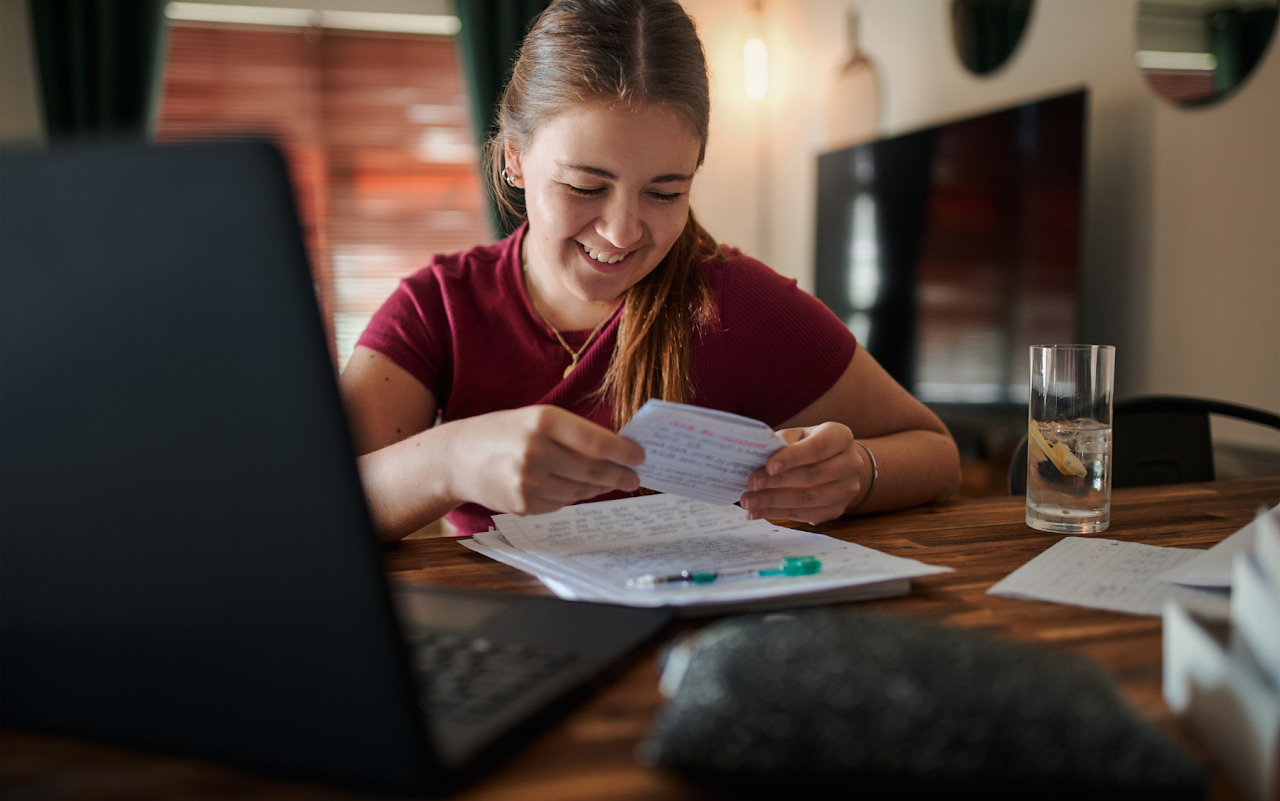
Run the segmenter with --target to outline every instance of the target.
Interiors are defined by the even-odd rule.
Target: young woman
[[[575,502],[621,497],[636,490],[643,449],[615,432],[651,397],[721,409],[764,420],[788,442],[751,479],[740,503],[751,516],[821,522],[851,511],[876,513],[948,497],[959,483],[958,453],[944,425],[888,375],[824,306],[758,261],[716,243],[691,214],[688,195],[707,146],[710,95],[704,53],[691,20],[675,0],[559,0],[540,16],[526,39],[500,105],[498,130],[487,153],[493,185],[510,212],[512,194],[522,194],[528,219],[512,236],[495,244],[440,258],[404,282],[370,323],[340,379],[379,536],[393,541],[446,514],[461,533],[486,529],[493,513],[542,514]]]

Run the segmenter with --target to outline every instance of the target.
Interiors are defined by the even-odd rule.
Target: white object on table
[[[1171,709],[1189,721],[1248,798],[1259,801],[1274,797],[1267,792],[1277,786],[1273,757],[1280,742],[1280,696],[1247,655],[1236,649],[1227,650],[1184,609],[1175,601],[1169,601],[1164,610],[1163,694]]]
[[[1161,580],[1186,586],[1230,588],[1232,584],[1233,561],[1238,553],[1253,554],[1256,532],[1263,527],[1270,527],[1273,531],[1280,526],[1280,505],[1261,513],[1250,523],[1208,550],[1201,559],[1189,564],[1184,564],[1161,575]]]
[[[737,502],[748,488],[747,477],[764,465],[770,455],[786,445],[764,422],[731,413],[650,399],[619,433],[644,447],[647,461],[635,469],[644,488],[720,505],[729,505]]]
[[[775,526],[765,521],[748,521],[740,507],[722,507],[672,495],[653,495],[570,506],[551,514],[529,516],[495,515],[496,531],[478,533],[462,545],[536,576],[561,597],[638,606],[750,607],[754,609],[803,603],[832,602],[905,594],[909,579],[951,570],[887,554],[821,534]],[[814,556],[822,562],[821,571],[813,575],[765,577],[650,590],[626,587],[628,580],[646,574],[664,575],[687,569],[713,571],[800,556]]]
[[[1165,600],[1174,599],[1207,615],[1225,617],[1230,606],[1225,594],[1177,586],[1159,581],[1159,575],[1179,565],[1200,558],[1204,551],[1153,546],[1098,538],[1066,537],[990,588],[988,594],[1032,600],[1040,600],[1142,615],[1161,615]]]

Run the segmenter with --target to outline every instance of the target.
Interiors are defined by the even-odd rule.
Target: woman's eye
[[[581,188],[570,184],[566,184],[567,189],[573,194],[583,197],[592,197],[600,195],[605,191],[605,187],[591,188]]]
[[[681,197],[681,193],[669,193],[651,192],[650,195],[655,199],[661,202],[667,203],[674,202]]]

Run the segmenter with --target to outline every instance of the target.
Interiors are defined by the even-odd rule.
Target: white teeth
[[[628,254],[609,256],[600,251],[591,248],[585,245],[579,243],[590,258],[594,259],[602,263],[611,264],[615,264],[624,260]]]

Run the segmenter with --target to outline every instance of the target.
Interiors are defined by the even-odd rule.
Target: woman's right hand
[[[644,463],[643,449],[635,443],[566,410],[552,406],[534,406],[476,416],[432,427],[438,408],[435,397],[418,379],[385,357],[363,346],[356,347],[339,381],[375,530],[382,541],[396,541],[464,503],[473,501],[500,513],[531,514],[555,511],[568,504],[614,490],[634,491],[639,479],[628,467]]]
[[[459,502],[474,502],[496,511],[523,515],[553,512],[569,504],[615,490],[632,491],[639,487],[638,475],[626,466],[638,466],[645,460],[642,446],[571,412],[554,406],[534,406],[486,414],[453,422],[431,432],[446,439],[449,465],[448,494]]]

